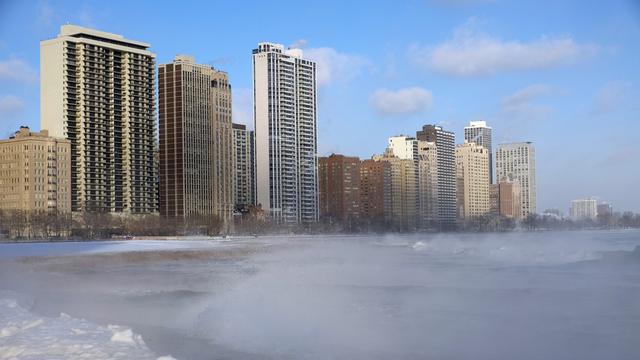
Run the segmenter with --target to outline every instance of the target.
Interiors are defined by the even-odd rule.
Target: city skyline
[[[224,22],[243,19],[248,23],[255,21],[255,28],[235,32],[231,26],[229,39],[221,39],[215,47],[203,46],[202,37],[182,41],[183,35],[196,28],[208,29],[206,22],[197,14],[192,24],[172,35],[158,25],[170,15],[153,9],[148,20],[136,25],[129,14],[115,16],[125,3],[83,5],[46,1],[35,4],[3,3],[0,7],[3,22],[0,33],[6,34],[0,44],[0,135],[7,138],[23,124],[39,131],[38,45],[40,40],[56,37],[60,25],[71,22],[149,42],[159,64],[169,62],[177,54],[186,53],[229,73],[234,85],[234,120],[252,127],[250,50],[260,41],[275,41],[303,48],[307,56],[323,66],[318,75],[318,155],[325,156],[333,152],[365,159],[379,153],[389,136],[411,133],[425,123],[439,124],[456,134],[456,144],[463,143],[463,129],[469,121],[484,120],[494,129],[494,150],[499,143],[531,141],[536,145],[538,185],[538,213],[552,207],[567,211],[567,204],[571,199],[597,196],[613,205],[616,211],[639,210],[639,191],[628,191],[640,181],[638,167],[633,165],[639,155],[632,134],[637,133],[638,97],[634,85],[638,79],[638,72],[633,66],[633,55],[638,53],[638,10],[630,0],[586,7],[578,2],[540,5],[522,4],[513,19],[503,16],[513,5],[496,2],[462,1],[453,6],[439,2],[409,3],[396,6],[376,4],[365,15],[353,17],[355,5],[348,5],[331,24],[351,15],[354,27],[363,26],[371,35],[355,30],[345,37],[343,24],[330,31],[316,24],[328,19],[338,8],[333,4],[305,10],[317,16],[299,28],[268,23],[257,16],[286,10],[285,4],[266,8],[257,3],[251,10],[225,3],[215,9],[231,14]],[[407,26],[383,36],[366,24],[386,14],[390,28],[403,19]],[[480,51],[484,45],[511,55],[499,61]],[[455,56],[465,51],[469,55],[485,54],[469,67]],[[527,31],[516,29],[533,21],[545,9],[545,27],[536,24]],[[431,25],[418,29],[418,19],[436,19],[438,14],[447,14],[446,19],[423,22]],[[539,59],[541,53],[553,54],[545,62]],[[607,142],[605,148],[588,144]]]

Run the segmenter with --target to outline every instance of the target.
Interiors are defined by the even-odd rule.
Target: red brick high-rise
[[[320,157],[318,161],[319,191],[320,215],[321,218],[332,220],[340,220],[355,219],[360,216],[360,160],[356,157],[349,157],[337,154],[333,154],[328,157]]]

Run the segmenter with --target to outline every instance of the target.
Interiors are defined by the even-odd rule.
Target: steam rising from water
[[[97,263],[91,270],[70,266],[31,269],[13,283],[6,272],[0,273],[0,286],[11,286],[35,298],[35,311],[64,312],[105,325],[113,323],[132,327],[157,354],[170,354],[179,359],[462,359],[640,359],[640,284],[640,253],[630,251],[640,243],[640,233],[583,232],[512,235],[431,235],[328,238],[260,239],[274,244],[274,251],[247,256],[184,261],[163,261],[125,265],[112,262]]]

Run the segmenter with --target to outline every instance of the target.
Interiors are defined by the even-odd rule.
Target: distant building
[[[192,215],[216,215],[223,221],[225,232],[230,225],[235,202],[233,150],[231,123],[231,90],[226,73],[220,72],[207,65],[196,64],[192,56],[180,55],[172,63],[159,65],[160,145],[160,211],[163,216],[174,217],[186,217]]]
[[[418,179],[419,219],[420,227],[424,229],[436,229],[438,226],[438,167],[437,148],[435,142],[422,141],[418,141]]]
[[[600,217],[609,217],[613,216],[613,209],[611,205],[607,203],[602,203],[597,205],[597,215]]]
[[[384,155],[378,159],[381,161],[388,162],[390,167],[390,194],[391,196],[390,217],[391,222],[400,230],[413,230],[417,229],[419,223],[418,219],[419,203],[418,193],[417,164],[413,159],[402,159],[397,157],[392,154],[392,150],[388,148]]]
[[[303,57],[303,52],[299,49],[284,50],[284,45],[262,42],[253,52],[254,115],[256,144],[256,157],[257,201],[270,216],[277,221],[286,223],[313,222],[318,221],[318,189],[317,166],[316,63]]]
[[[492,128],[487,126],[486,121],[471,121],[468,126],[464,128],[464,140],[467,142],[472,142],[484,147],[488,150],[489,156],[489,178],[490,184],[493,184],[493,160],[492,137]]]
[[[500,206],[499,185],[497,184],[490,184],[489,193],[489,199],[490,209],[489,214],[492,216],[499,216],[500,214]]]
[[[518,181],[520,188],[520,199],[521,203],[520,210],[521,212],[520,217],[525,218],[530,214],[536,213],[537,196],[536,193],[536,172],[535,149],[531,142],[522,142],[520,143],[512,143],[499,145],[496,151],[496,173],[498,182],[510,181],[508,182]]]
[[[319,181],[320,217],[324,219],[346,221],[350,219],[356,219],[360,217],[360,160],[356,157],[348,157],[336,154],[333,154],[328,157],[320,157],[318,160],[319,168],[318,173]]]
[[[598,214],[597,209],[597,201],[594,199],[581,199],[577,200],[571,200],[570,214],[571,218],[577,220],[592,219],[596,219]]]
[[[396,136],[388,138],[388,147],[393,155],[401,159],[406,159],[417,160],[418,156],[418,141],[414,138],[401,135],[400,136]]]
[[[108,212],[138,214],[152,213],[158,210],[156,183],[157,171],[154,155],[156,144],[156,72],[155,54],[148,50],[150,45],[143,42],[130,40],[118,35],[72,25],[63,25],[57,38],[40,42],[40,98],[41,128],[48,130],[51,136],[70,139],[71,143],[71,206],[73,211]]]
[[[466,219],[479,216],[486,215],[490,212],[489,175],[489,153],[487,148],[472,142],[466,142],[456,147],[456,165],[457,191],[459,215],[460,219]]]
[[[442,127],[434,125],[425,125],[416,135],[417,140],[435,143],[437,150],[437,193],[438,225],[440,229],[455,229],[457,222],[457,193],[456,172],[455,149],[455,136],[453,132],[446,131]]]
[[[235,207],[236,211],[247,212],[250,206],[256,204],[255,195],[255,158],[254,143],[255,145],[254,131],[247,130],[245,125],[237,124],[233,124],[233,146],[235,153]]]
[[[9,140],[0,140],[0,209],[5,210],[41,211],[61,212],[66,213],[71,211],[71,141],[62,138],[50,137],[47,130],[43,130],[38,133],[30,132],[29,127],[22,127]]]
[[[376,158],[376,159],[363,160],[360,164],[360,204],[359,209],[361,219],[374,222],[377,221],[381,222],[390,217],[391,209],[391,168],[389,163]]]

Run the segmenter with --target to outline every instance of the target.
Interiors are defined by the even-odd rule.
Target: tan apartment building
[[[490,208],[489,158],[489,149],[471,142],[466,142],[463,144],[459,144],[456,148],[456,168],[457,190],[457,201],[459,218],[463,219],[490,214]]]
[[[224,223],[223,231],[229,231],[235,202],[234,185],[235,172],[231,117],[231,90],[227,74],[216,70],[207,65],[196,64],[192,56],[178,55],[172,63],[159,65],[160,165],[160,214],[169,217],[187,217],[191,215],[217,215]]]
[[[65,139],[50,137],[47,130],[43,130],[37,133],[31,132],[28,127],[22,127],[9,139],[0,141],[0,210],[47,211],[71,212],[71,148],[70,141]]]
[[[389,148],[382,157],[379,158],[380,161],[388,162],[390,167],[390,193],[391,197],[390,216],[390,220],[395,227],[401,230],[415,230],[419,225],[418,216],[419,207],[418,188],[418,174],[416,161],[412,159],[402,159],[392,154],[392,150]]]
[[[432,142],[419,140],[417,142],[418,146],[418,181],[419,217],[420,227],[424,229],[435,229],[438,225],[438,174],[437,151],[436,143]]]
[[[63,25],[57,38],[40,42],[40,76],[41,128],[49,130],[51,136],[69,139],[71,143],[71,206],[73,211],[86,211],[142,214],[157,212],[157,169],[153,160],[156,141],[155,98],[155,54],[147,49],[151,46],[143,42],[126,39],[122,36],[72,25]]]
[[[245,125],[232,123],[233,135],[233,147],[235,155],[234,159],[235,165],[235,187],[234,191],[235,195],[235,211],[247,212],[252,205],[256,205],[255,190],[255,140],[254,131],[247,129]]]
[[[349,157],[337,154],[333,154],[328,157],[318,157],[318,164],[320,219],[346,221],[350,219],[356,219],[360,217],[360,160],[356,157]]]

